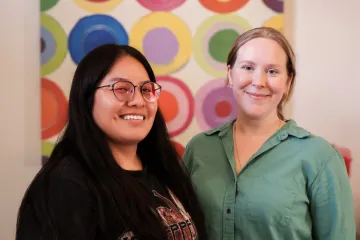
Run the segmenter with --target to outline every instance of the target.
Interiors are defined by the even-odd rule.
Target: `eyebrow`
[[[130,80],[125,78],[119,77],[115,77],[111,78],[108,80],[109,84],[114,83],[120,81],[128,81],[132,83],[134,83]],[[143,83],[151,81],[150,79],[142,81],[141,80],[140,84],[144,84]]]
[[[242,60],[238,62],[238,64],[245,63],[245,64],[256,65],[255,62],[248,60]],[[282,68],[279,64],[268,64],[265,66],[269,67]]]

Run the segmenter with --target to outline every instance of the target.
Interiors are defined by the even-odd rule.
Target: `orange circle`
[[[67,119],[67,100],[61,89],[52,81],[45,78],[41,78],[41,118],[42,136],[42,140],[47,139],[58,134],[62,130],[66,123]]]
[[[171,141],[175,148],[179,156],[182,158],[185,151],[185,148],[179,143],[175,141]]]
[[[159,99],[159,106],[164,116],[166,122],[169,122],[176,118],[177,115],[179,111],[179,107],[178,104],[179,104],[175,96],[171,93],[166,91],[162,91],[161,96]]]
[[[229,102],[225,101],[221,101],[217,103],[215,107],[215,111],[217,116],[221,117],[225,117],[230,115],[231,113],[231,106]]]
[[[246,5],[249,1],[250,0],[226,0],[228,1],[220,0],[199,0],[200,3],[206,8],[214,12],[221,13],[228,13],[233,12],[241,8]]]

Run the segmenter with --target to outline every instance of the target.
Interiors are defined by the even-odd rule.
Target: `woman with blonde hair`
[[[250,30],[238,37],[229,53],[227,61],[228,71],[228,85],[232,88],[238,109],[238,117],[226,124],[194,136],[188,144],[183,159],[189,171],[204,213],[209,239],[236,239],[257,240],[280,239],[293,240],[298,239],[355,240],[355,226],[352,194],[343,158],[333,146],[322,138],[311,133],[298,125],[294,120],[285,118],[283,112],[284,105],[290,98],[293,92],[296,74],[294,53],[286,38],[278,31],[271,28],[263,27]]]

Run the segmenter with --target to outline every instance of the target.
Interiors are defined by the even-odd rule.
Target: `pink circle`
[[[150,10],[155,11],[170,11],[178,7],[184,3],[186,1],[184,0],[137,0],[142,6]]]
[[[157,76],[156,81],[162,86],[162,90],[171,93],[176,98],[179,105],[179,110],[175,118],[170,121],[166,123],[168,128],[169,134],[170,137],[174,137],[180,134],[187,129],[188,126],[190,125],[194,115],[195,102],[192,93],[188,87],[184,82],[179,79],[169,76]],[[161,94],[159,101],[161,101]]]

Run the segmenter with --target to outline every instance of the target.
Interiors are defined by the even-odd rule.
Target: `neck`
[[[247,117],[241,114],[240,113],[235,124],[236,124],[236,126],[237,132],[243,135],[260,136],[266,135],[270,133],[272,134],[273,132],[278,130],[284,123],[284,121],[280,120],[275,113],[275,117],[273,113],[269,115],[265,118],[259,119],[255,119]]]
[[[142,170],[143,166],[141,161],[137,155],[137,144],[131,145],[123,145],[111,143],[109,143],[112,153],[116,161],[122,169],[135,171],[136,170]]]

